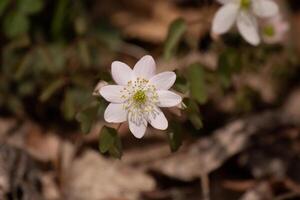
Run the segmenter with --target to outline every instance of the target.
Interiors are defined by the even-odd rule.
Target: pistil
[[[133,100],[137,103],[139,104],[143,104],[145,103],[147,98],[145,92],[146,91],[141,90],[137,90],[133,96]]]
[[[263,33],[267,36],[271,37],[275,35],[275,30],[273,26],[272,25],[268,25],[270,26],[266,26],[263,30]]]
[[[251,0],[241,0],[240,3],[241,8],[244,9],[249,9],[251,4]]]

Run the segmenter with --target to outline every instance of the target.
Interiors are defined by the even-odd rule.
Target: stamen
[[[146,127],[146,122],[149,121],[150,117],[154,118],[160,113],[156,110],[156,106],[158,102],[158,96],[156,87],[153,85],[147,84],[150,82],[149,81],[143,78],[137,78],[136,80],[132,81],[128,81],[127,85],[124,88],[121,92],[121,98],[126,99],[123,108],[124,109],[128,111],[129,120],[133,123],[138,126],[145,125]]]
[[[263,33],[267,36],[271,37],[275,35],[275,30],[273,26],[271,25],[266,26],[263,30]]]
[[[251,5],[251,0],[241,0],[240,3],[241,8],[244,9],[249,9]]]
[[[140,90],[136,91],[136,92],[133,97],[133,98],[136,103],[141,103],[139,104],[145,103],[146,99],[146,95],[144,91],[143,90]]]

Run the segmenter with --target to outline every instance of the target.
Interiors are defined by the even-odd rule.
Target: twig
[[[203,200],[210,200],[210,191],[209,182],[209,178],[207,173],[203,173],[201,176],[201,184],[202,192]]]
[[[184,180],[189,181],[203,174],[208,174],[219,167],[229,158],[245,149],[248,145],[251,136],[256,134],[263,133],[267,131],[271,131],[279,127],[294,125],[300,123],[293,119],[286,111],[278,110],[265,111],[242,119],[236,120],[217,130],[209,137],[197,141],[189,146],[185,146],[178,152],[169,156],[169,157],[153,163],[152,168],[157,170],[169,176],[174,176]],[[184,165],[178,165],[178,162],[186,164]]]

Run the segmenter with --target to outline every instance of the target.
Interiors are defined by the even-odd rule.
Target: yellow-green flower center
[[[142,90],[137,90],[135,94],[133,96],[133,100],[137,103],[141,104],[145,103],[147,97],[146,96],[145,92]]]
[[[139,77],[134,80],[128,81],[127,85],[120,91],[121,98],[124,100],[123,109],[128,112],[128,120],[135,124],[137,126],[141,126],[142,124],[146,126],[145,119],[147,119],[151,116],[151,117],[155,117],[158,113],[157,109],[158,97],[157,90],[155,86],[149,83],[148,79],[140,78]]]
[[[241,0],[240,3],[241,8],[244,9],[249,9],[251,4],[251,0]]]
[[[267,25],[269,26],[264,27],[263,32],[265,35],[271,37],[275,35],[275,30],[273,26],[271,25]]]

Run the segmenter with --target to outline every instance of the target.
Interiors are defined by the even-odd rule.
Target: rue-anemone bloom
[[[100,95],[110,103],[106,109],[104,115],[105,122],[114,123],[120,123],[128,121],[130,130],[136,138],[142,138],[146,132],[147,124],[150,123],[155,129],[165,130],[168,126],[168,122],[164,114],[159,107],[172,107],[181,103],[182,99],[179,95],[168,90],[173,86],[176,79],[176,73],[167,71],[155,75],[156,65],[154,59],[148,55],[141,58],[135,65],[133,69],[124,63],[118,61],[114,61],[111,66],[111,73],[113,79],[117,85],[111,85],[103,86],[100,90]]]
[[[283,16],[279,15],[276,15],[276,16],[266,20],[263,24],[262,33],[262,37],[264,42],[270,44],[281,43],[285,41],[286,38],[287,40],[287,32],[289,31],[290,27],[289,23],[285,20],[284,21]]]
[[[212,32],[216,34],[223,34],[229,31],[230,28],[236,23],[238,30],[244,39],[249,43],[253,45],[258,45],[260,42],[259,30],[258,26],[257,17],[266,18],[274,16],[278,13],[279,9],[277,4],[271,0],[217,0],[223,5],[217,12],[213,20]]]

